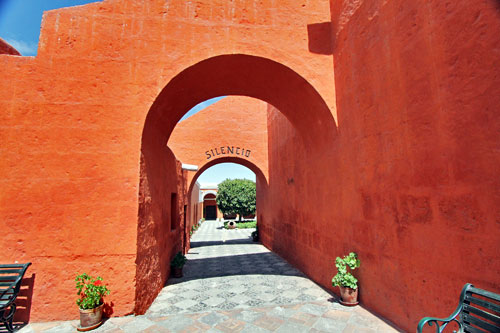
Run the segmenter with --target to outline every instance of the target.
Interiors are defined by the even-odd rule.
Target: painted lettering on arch
[[[249,158],[251,154],[251,150],[247,149],[243,147],[233,146],[219,146],[210,149],[205,152],[206,157],[207,155],[207,160],[217,156],[226,155],[242,156],[243,157]]]

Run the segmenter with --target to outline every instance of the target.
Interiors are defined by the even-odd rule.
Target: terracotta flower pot
[[[341,298],[340,303],[346,306],[354,306],[360,303],[357,301],[358,295],[358,291],[359,287],[355,289],[354,289],[347,287],[339,286],[340,290]]]
[[[98,327],[102,322],[102,316],[104,304],[101,304],[101,305],[95,308],[91,309],[79,309],[80,311],[80,327],[78,327],[79,332],[80,331],[84,331],[92,329]]]

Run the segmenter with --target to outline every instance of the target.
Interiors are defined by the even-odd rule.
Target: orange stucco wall
[[[260,100],[242,96],[228,96],[190,117],[178,123],[171,135],[168,142],[168,146],[174,153],[177,159],[187,164],[197,165],[201,170],[207,163],[211,163],[215,160],[227,157],[233,157],[245,159],[259,168],[266,178],[268,174],[267,104]],[[197,172],[191,171],[188,176],[190,183]],[[229,152],[227,147],[233,148]]]
[[[259,228],[263,242],[327,288],[334,273],[334,258],[353,250],[359,253],[363,265],[359,271],[361,303],[410,332],[423,315],[446,315],[454,308],[460,287],[466,282],[499,291],[499,153],[500,44],[498,6],[494,1],[419,2],[403,1],[255,1],[228,2],[223,0],[188,2],[109,0],[99,3],[47,12],[44,16],[37,58],[0,54],[0,90],[0,225],[4,232],[2,262],[33,261],[27,276],[34,276],[31,317],[33,321],[77,318],[73,276],[83,271],[103,276],[113,293],[106,299],[116,315],[145,312],[168,275],[168,260],[185,242],[182,213],[190,186],[187,182],[215,162],[205,163],[195,175],[189,177],[166,144],[180,117],[196,104],[215,96],[244,95],[268,102],[268,176],[264,176],[263,163],[238,157],[225,157],[217,160],[241,163],[256,172]],[[172,230],[170,205],[172,192],[178,193],[178,228]]]
[[[188,199],[186,203],[185,203],[188,207],[187,206],[186,226],[186,232],[189,236],[189,232],[194,224],[199,222],[203,215],[203,203],[199,201],[199,195],[200,187],[199,183],[195,182],[191,188],[191,193],[187,192],[186,196]],[[186,241],[185,250],[188,250],[190,246],[190,237],[186,236]]]
[[[134,312],[140,314],[144,313],[163,287],[170,273],[170,261],[177,251],[181,251],[185,245],[186,240],[184,224],[184,211],[186,184],[180,162],[176,160],[172,152],[168,148],[165,157],[156,159],[156,163],[147,165],[143,162],[145,158],[141,158],[141,175],[139,193],[139,200],[137,248],[136,266],[135,303]],[[143,170],[146,166],[150,170]]]
[[[264,242],[326,287],[335,272],[334,257],[356,250],[362,263],[359,273],[361,304],[395,323],[405,331],[414,331],[418,320],[425,315],[446,317],[455,308],[461,288],[467,282],[498,292],[500,288],[499,176],[500,172],[499,148],[500,58],[500,24],[498,3],[491,1],[426,2],[396,1],[332,1],[335,74],[338,122],[338,136],[332,147],[334,155],[326,153],[321,162],[301,159],[307,148],[300,144],[297,133],[288,121],[274,110],[269,113],[269,181],[271,185],[267,203],[272,209],[265,209]],[[287,202],[279,201],[278,193],[288,192]],[[291,153],[300,158],[288,158]]]
[[[27,274],[35,274],[31,311],[31,321],[77,318],[78,312],[75,303],[74,276],[81,271],[102,275],[113,292],[106,299],[116,315],[145,311],[168,273],[167,257],[177,248],[181,232],[169,234],[165,228],[169,223],[168,193],[185,182],[164,176],[171,174],[179,176],[172,156],[165,146],[171,131],[185,112],[198,103],[212,97],[227,95],[243,95],[258,98],[278,106],[312,143],[316,136],[329,137],[330,131],[320,132],[321,127],[332,128],[335,106],[332,57],[310,51],[308,25],[330,20],[328,0],[317,1],[304,5],[293,0],[276,2],[247,0],[243,2],[212,1],[184,2],[108,0],[102,2],[46,12],[43,18],[37,57],[0,56],[0,76],[9,80],[0,80],[0,171],[1,175],[0,221],[4,234],[1,261],[34,262]],[[310,124],[303,122],[305,116],[316,120]],[[155,259],[148,264],[146,254]]]

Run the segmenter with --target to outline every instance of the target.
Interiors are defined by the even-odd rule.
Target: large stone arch
[[[166,278],[168,269],[164,265],[150,286],[136,280],[138,266],[153,267],[162,261],[166,266],[180,233],[170,229],[168,210],[156,209],[143,189],[151,190],[145,176],[138,185],[138,175],[159,174],[168,179],[168,194],[183,193],[183,171],[170,150],[161,148],[166,141],[161,122],[148,128],[146,155],[156,150],[164,164],[147,165],[148,156],[141,157],[142,130],[149,110],[169,82],[194,65],[219,56],[245,54],[268,59],[263,65],[275,62],[293,70],[319,92],[338,121],[339,131],[329,122],[323,126],[300,125],[300,117],[285,119],[280,112],[272,112],[269,124],[269,191],[266,202],[274,213],[262,227],[262,241],[323,286],[329,288],[336,256],[354,250],[363,258],[360,273],[362,303],[410,332],[419,318],[430,313],[445,313],[465,280],[492,290],[498,289],[498,187],[498,113],[500,81],[497,46],[500,42],[498,8],[492,1],[455,2],[451,8],[442,2],[363,2],[352,0],[278,1],[163,1],[108,0],[87,5],[50,11],[44,14],[37,57],[28,57],[0,54],[0,79],[1,160],[0,220],[4,231],[2,262],[32,261],[28,274],[36,275],[30,319],[40,321],[74,318],[74,271],[102,275],[113,291],[106,301],[113,303],[114,315],[123,315],[145,307]],[[300,146],[299,135],[312,137],[333,129],[331,150]],[[263,80],[259,84],[282,97],[289,86]],[[180,97],[192,94],[200,101],[217,93],[197,92],[178,84]],[[197,86],[219,85],[221,76],[232,75],[225,70],[213,77],[204,76]],[[301,110],[304,122],[317,113]],[[429,305],[427,300],[438,295],[442,301]],[[283,112],[285,104],[267,100]],[[142,194],[143,205],[138,205],[138,191]],[[146,244],[149,251],[138,253]],[[260,74],[278,74],[259,70]]]
[[[198,103],[214,97],[229,95],[240,95],[256,98],[266,102],[285,116],[298,133],[299,143],[305,147],[305,158],[316,159],[327,156],[336,137],[336,126],[331,110],[315,88],[296,72],[284,65],[272,60],[257,56],[241,54],[227,54],[209,58],[194,64],[180,72],[167,83],[153,103],[146,117],[142,136],[141,153],[141,184],[139,192],[139,214],[137,242],[136,300],[135,311],[140,314],[145,311],[156,295],[164,281],[169,269],[166,263],[171,253],[180,249],[181,245],[175,238],[170,237],[170,245],[162,235],[169,230],[164,221],[165,209],[172,200],[168,195],[173,190],[172,175],[175,171],[172,166],[173,154],[166,144],[174,128],[185,113]],[[150,225],[149,232],[142,226]]]
[[[253,2],[251,12],[243,2],[214,3],[213,1],[190,2],[108,0],[44,13],[37,57],[0,54],[0,65],[3,76],[10,79],[0,82],[0,116],[2,121],[2,162],[0,166],[3,178],[0,213],[3,221],[11,221],[5,228],[5,243],[10,245],[3,253],[5,263],[14,260],[33,261],[30,269],[37,277],[37,286],[47,286],[33,289],[32,320],[58,320],[74,317],[73,274],[60,271],[60,267],[72,265],[71,271],[85,271],[102,276],[114,291],[106,300],[113,304],[114,315],[144,311],[154,295],[163,285],[168,273],[168,260],[180,237],[177,229],[171,230],[170,195],[177,193],[179,200],[184,192],[183,171],[167,147],[162,151],[167,139],[158,137],[155,142],[154,131],[159,130],[160,136],[169,135],[160,124],[164,120],[147,116],[155,100],[173,105],[160,91],[176,86],[181,90],[164,90],[181,98],[191,94],[194,98],[176,111],[172,127],[188,107],[219,93],[190,89],[202,86],[216,86],[221,80],[214,80],[228,73],[226,69],[191,84],[174,84],[196,72],[191,66],[221,55],[251,54],[263,60],[260,64],[282,64],[285,72],[304,79],[291,81],[301,90],[312,92],[316,89],[335,115],[335,98],[333,89],[333,64],[330,57],[310,51],[308,40],[317,36],[309,36],[308,24],[327,21],[330,16],[328,0],[321,0],[304,7],[295,0],[280,1],[280,6],[269,10],[269,3]],[[164,176],[164,185],[168,183],[167,205],[154,207],[158,194],[144,176],[139,181],[137,175],[146,175],[145,170]],[[148,164],[148,143],[157,143],[161,161],[156,167]],[[284,93],[285,86],[262,80],[260,84]],[[147,127],[150,132],[142,137],[145,119],[161,120]],[[139,267],[162,267],[149,270],[137,280]],[[267,65],[256,72],[276,77]],[[239,72],[242,81],[255,73]],[[223,94],[235,94],[239,91],[223,89]],[[54,286],[51,281],[56,277],[61,282]],[[246,95],[260,97],[248,90]]]
[[[146,117],[142,139],[143,152],[150,145],[164,145],[167,141],[176,124],[188,110],[201,102],[215,97],[227,95],[239,95],[257,98],[270,104],[281,111],[303,137],[307,144],[319,148],[331,145],[336,135],[336,125],[331,111],[325,101],[315,88],[300,75],[287,66],[273,60],[258,56],[243,54],[226,54],[209,58],[192,65],[175,76],[162,90],[155,100]]]

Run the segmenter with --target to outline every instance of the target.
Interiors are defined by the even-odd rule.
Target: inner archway
[[[253,97],[266,102],[278,110],[288,119],[299,135],[300,140],[307,149],[302,149],[309,159],[313,161],[332,154],[330,146],[336,137],[336,125],[331,111],[323,99],[313,87],[297,73],[285,66],[272,60],[254,56],[236,54],[218,56],[204,60],[186,69],[173,78],[160,93],[151,107],[146,118],[142,137],[141,156],[141,185],[139,191],[139,220],[138,227],[136,312],[141,313],[147,308],[164,282],[169,269],[168,264],[170,255],[182,247],[181,231],[167,228],[174,223],[168,220],[168,216],[172,216],[172,209],[178,209],[180,215],[185,216],[185,211],[171,205],[170,193],[185,191],[176,181],[177,177],[182,177],[182,171],[171,150],[166,146],[169,136],[179,120],[187,111],[200,102],[218,96],[237,95]],[[258,198],[265,197],[269,183],[260,170],[256,170],[258,189]],[[240,160],[241,165],[249,161]],[[209,167],[215,160],[203,167]]]
[[[211,193],[206,195],[203,198],[203,218],[206,220],[216,220],[218,216],[217,215],[216,195]]]

